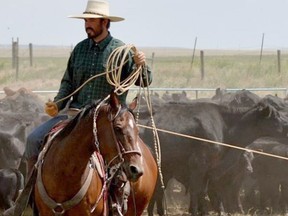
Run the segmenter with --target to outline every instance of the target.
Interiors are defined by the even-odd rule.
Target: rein
[[[93,212],[95,209],[98,203],[104,194],[104,191],[108,189],[111,182],[121,168],[125,160],[123,156],[129,154],[137,154],[141,156],[142,155],[140,151],[134,150],[126,151],[122,144],[117,138],[113,125],[115,119],[119,116],[122,109],[122,106],[120,105],[115,115],[113,117],[112,112],[109,112],[108,117],[109,120],[113,138],[118,154],[111,159],[107,164],[105,167],[105,178],[102,190],[100,195],[98,199],[91,212]],[[102,104],[103,106],[105,100],[102,100],[96,107],[93,114],[93,127],[94,143],[97,150],[100,154],[101,154],[97,132],[97,118],[100,111],[100,108]],[[115,163],[112,167],[111,164],[118,158],[120,159],[118,163]],[[109,174],[111,176],[108,176],[108,172]]]
[[[113,126],[114,121],[119,115],[123,106],[120,105],[114,117],[110,111],[108,119],[109,118],[112,134],[115,145],[117,149],[118,154],[111,159],[107,164],[107,168],[110,168],[111,164],[117,159],[119,158],[120,160],[119,164],[123,165],[121,164],[125,161],[124,160],[123,156],[129,154],[137,154],[141,156],[141,152],[136,150],[132,150],[126,151],[121,142],[121,141],[118,140]],[[95,109],[93,119],[93,131],[95,142],[96,148],[100,153],[99,144],[97,133],[97,125],[96,123],[102,101],[101,101]]]

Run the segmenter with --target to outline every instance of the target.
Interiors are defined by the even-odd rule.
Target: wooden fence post
[[[265,36],[263,32],[262,36],[261,49],[260,54],[260,58],[259,62],[261,65],[262,58],[263,48],[264,42],[264,38]]]
[[[18,80],[19,68],[19,38],[16,39],[18,40],[14,42],[13,40],[13,49],[12,53],[13,57],[12,58],[12,62],[13,68],[16,68],[16,81]]]
[[[190,71],[192,71],[193,64],[194,60],[195,52],[197,42],[197,38],[196,36],[194,43],[194,45],[192,57],[190,67]]]
[[[154,64],[154,60],[155,54],[156,53],[152,52],[151,63],[151,70],[153,70]]]
[[[281,51],[279,50],[277,50],[277,55],[278,69],[278,73],[281,73]]]
[[[31,68],[33,65],[33,48],[32,43],[29,43],[29,50],[30,64]]]
[[[16,81],[18,81],[19,71],[19,40],[17,37],[16,55]]]
[[[205,79],[204,78],[204,52],[202,49],[200,52],[201,66],[201,80]]]
[[[19,38],[17,38],[17,41],[14,41],[13,37],[12,39],[12,67],[13,69],[16,68],[16,80],[18,80],[19,66]]]
[[[16,50],[17,42],[14,41],[14,38],[12,38],[12,67],[13,69],[16,68]]]

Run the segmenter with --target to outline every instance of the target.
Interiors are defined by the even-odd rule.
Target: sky
[[[113,36],[128,44],[133,44],[137,47],[169,47],[193,49],[197,37],[196,48],[207,49],[260,49],[262,41],[264,35],[263,48],[270,49],[283,49],[288,48],[288,0],[173,0],[110,0],[110,15],[125,17],[125,21],[111,24],[110,31]],[[29,44],[38,45],[74,46],[86,37],[84,29],[84,21],[80,19],[67,18],[68,15],[80,14],[86,9],[87,0],[0,0],[0,45],[11,44],[12,39],[19,39],[19,45]]]

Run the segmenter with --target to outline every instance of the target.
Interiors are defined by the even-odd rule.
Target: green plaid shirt
[[[67,68],[62,79],[59,91],[57,95],[53,100],[56,101],[67,96],[73,92],[87,80],[94,75],[102,73],[106,71],[106,64],[110,54],[117,47],[124,45],[122,41],[114,38],[109,34],[104,40],[97,44],[93,40],[88,38],[78,43],[72,52],[68,62]],[[82,89],[72,96],[72,100],[69,106],[75,108],[81,108],[88,104],[92,103],[94,100],[103,99],[111,92],[114,87],[109,84],[106,79],[105,75],[96,78],[86,84]],[[129,60],[122,69],[121,79],[125,79],[133,70],[135,66],[130,54]],[[59,110],[64,108],[69,100],[68,98],[67,100],[57,103]],[[125,103],[128,92],[126,92],[119,97],[122,103]],[[148,84],[150,84],[152,80],[151,72],[148,68]],[[140,84],[139,80],[136,85]]]

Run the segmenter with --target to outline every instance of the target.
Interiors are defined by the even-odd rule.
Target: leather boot
[[[25,180],[29,179],[30,175],[31,175],[32,171],[35,167],[33,166],[36,164],[38,157],[39,156],[34,156],[30,158],[27,160],[27,173],[26,177],[27,179]]]

